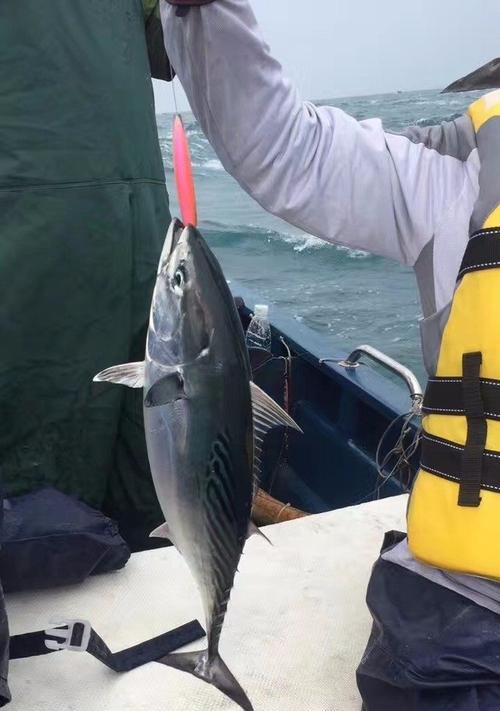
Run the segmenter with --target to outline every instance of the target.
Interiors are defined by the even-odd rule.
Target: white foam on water
[[[214,158],[215,159],[210,159],[206,161],[199,166],[200,167],[204,169],[218,171],[224,171],[224,168],[222,164],[219,160]]]

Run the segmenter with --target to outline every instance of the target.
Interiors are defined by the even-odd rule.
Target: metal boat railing
[[[408,368],[381,351],[369,345],[361,345],[354,350],[346,359],[338,360],[330,358],[321,359],[321,363],[333,362],[348,370],[352,370],[358,368],[362,357],[366,356],[379,365],[403,380],[409,390],[413,405],[413,413],[417,415],[421,414],[421,408],[423,400],[423,391],[418,379],[414,373]]]

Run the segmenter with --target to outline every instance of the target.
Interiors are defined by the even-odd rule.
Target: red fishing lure
[[[181,116],[177,113],[174,118],[172,138],[174,173],[181,216],[184,225],[191,225],[196,227],[198,219],[197,212],[196,196],[191,161],[189,146],[187,137]]]

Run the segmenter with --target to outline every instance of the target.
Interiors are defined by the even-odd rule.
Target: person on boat
[[[322,239],[388,257],[415,269],[422,297],[424,356],[429,371],[434,371],[436,336],[454,290],[456,277],[468,238],[470,217],[478,194],[479,163],[470,119],[466,117],[432,128],[411,128],[401,135],[387,132],[378,118],[359,122],[335,106],[316,106],[302,99],[271,54],[260,31],[248,0],[162,0],[161,9],[167,52],[185,90],[195,116],[226,169],[254,199],[267,210],[305,231]],[[182,17],[178,9],[198,5]]]
[[[156,0],[123,0],[119,3],[57,0],[46,3],[28,0],[20,4],[2,3],[0,13],[3,60],[0,64],[0,199],[2,218],[0,237],[0,271],[4,287],[0,309],[1,336],[0,385],[1,398],[0,459],[4,493],[10,496],[22,495],[42,486],[54,487],[116,517],[133,546],[163,520],[150,476],[145,447],[140,393],[92,389],[93,375],[111,363],[143,358],[150,302],[160,252],[170,219],[164,171],[157,134],[151,76],[168,80],[170,76]]]
[[[435,374],[444,326],[447,321],[462,260],[472,232],[490,224],[483,220],[498,203],[492,191],[498,178],[489,158],[485,177],[479,181],[482,159],[497,152],[480,146],[478,132],[494,99],[488,99],[474,121],[470,113],[437,127],[413,127],[398,135],[385,130],[380,119],[358,121],[334,106],[317,106],[302,99],[270,52],[255,19],[249,0],[161,0],[160,6],[167,52],[186,92],[194,114],[227,171],[263,208],[307,232],[330,242],[364,250],[393,259],[414,269],[419,287],[424,318],[421,323],[424,360],[430,374]],[[366,709],[439,708],[480,709],[499,708],[500,686],[484,691],[468,688],[457,666],[448,661],[458,653],[473,687],[477,668],[491,670],[493,680],[500,678],[500,669],[487,660],[488,640],[476,647],[470,643],[477,629],[499,630],[496,614],[500,613],[500,585],[490,580],[439,571],[414,559],[404,541],[388,554],[412,580],[405,589],[401,572],[381,580],[377,567],[368,592],[378,625],[371,640],[384,640],[384,628],[400,648],[419,650],[416,633],[424,624],[422,615],[436,606],[436,616],[425,629],[426,653],[413,668],[423,670],[421,677],[398,667],[397,653],[389,674],[389,651],[364,656],[364,669],[371,664],[372,687],[379,696],[386,690],[385,704],[366,700]],[[444,628],[438,625],[452,609],[462,620],[459,654],[452,644],[460,632],[451,622]],[[493,694],[498,705],[476,705],[471,702],[483,694]],[[453,702],[449,696],[429,695],[433,684],[441,689],[454,686]],[[451,657],[441,653],[437,630],[448,637]],[[484,141],[496,141],[498,118],[484,134]],[[399,588],[409,592],[402,609],[396,599]],[[437,602],[444,588],[448,596],[444,602]],[[413,637],[404,638],[406,621]],[[395,679],[393,693],[385,687]]]

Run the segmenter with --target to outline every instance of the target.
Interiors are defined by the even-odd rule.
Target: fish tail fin
[[[208,650],[193,652],[170,654],[157,661],[176,669],[187,672],[212,685],[236,703],[245,711],[253,711],[253,707],[245,692],[227,666],[219,655],[209,659]]]

